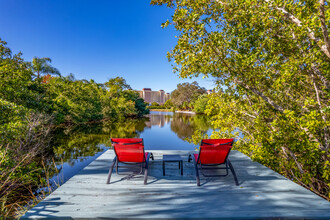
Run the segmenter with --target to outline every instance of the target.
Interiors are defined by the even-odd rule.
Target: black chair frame
[[[153,161],[154,159],[154,157],[152,153],[148,153],[147,157],[145,156],[145,152],[143,148],[143,152],[144,162],[125,162],[119,161],[117,153],[115,152],[116,155],[111,166],[109,170],[108,178],[106,183],[110,185],[110,181],[114,166],[116,166],[116,171],[117,175],[136,175],[143,174],[143,169],[144,171],[144,185],[148,184],[147,183],[148,166],[150,157]],[[124,165],[134,166],[141,165],[141,169],[140,169],[139,173],[125,174],[119,174],[119,169],[118,171],[119,163],[126,164]],[[130,145],[143,143],[143,141],[138,141],[140,142],[127,143],[123,143],[120,145]],[[111,141],[113,147],[114,145],[115,144],[119,144],[119,142],[115,142]]]
[[[230,148],[229,151],[225,159],[225,161],[224,163],[214,164],[202,164],[200,159],[200,155],[202,150],[200,149],[197,161],[195,159],[194,154],[189,154],[188,161],[189,163],[192,159],[194,162],[194,163],[196,175],[197,186],[200,186],[199,169],[204,177],[221,177],[228,176],[229,172],[227,171],[230,169],[234,177],[234,178],[236,185],[239,185],[237,177],[233,166],[228,158],[231,149]],[[208,175],[203,172],[203,170],[211,170],[211,169],[215,170],[220,169],[224,169],[226,170],[226,174],[218,175]],[[201,141],[201,146],[204,145],[214,145],[212,144]],[[233,142],[229,142],[225,143],[219,144],[219,146],[224,145],[233,144]],[[225,164],[225,167],[218,167],[223,164]]]

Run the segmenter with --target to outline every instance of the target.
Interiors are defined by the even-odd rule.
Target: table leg
[[[183,161],[179,162],[181,163],[181,177],[183,174]]]
[[[165,176],[165,162],[163,160],[162,164],[163,172],[163,176]]]

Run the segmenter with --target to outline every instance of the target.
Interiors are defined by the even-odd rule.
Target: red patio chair
[[[194,161],[196,176],[197,186],[200,186],[199,169],[200,169],[203,176],[208,177],[213,177],[228,176],[228,169],[230,169],[234,177],[236,185],[239,185],[234,169],[228,157],[234,141],[234,139],[202,139],[199,154],[190,154],[188,160],[189,163],[192,159]],[[212,169],[225,169],[227,174],[221,175],[208,175],[203,172],[203,170],[209,170]],[[221,167],[219,166],[225,163],[225,167]]]
[[[154,159],[152,153],[146,152],[144,150],[143,139],[141,138],[112,138],[111,141],[113,147],[116,155],[110,168],[107,181],[107,184],[109,184],[114,166],[116,165],[116,173],[119,174],[118,170],[119,164],[120,163],[122,163],[128,165],[141,165],[141,169],[139,173],[137,174],[142,174],[144,169],[144,183],[146,186],[147,182],[148,168],[149,158],[151,157],[153,161]]]

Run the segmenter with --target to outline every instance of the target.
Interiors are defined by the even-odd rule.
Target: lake
[[[130,119],[123,122],[118,122],[112,123],[108,122],[65,128],[56,129],[53,140],[53,152],[51,156],[53,159],[59,172],[50,179],[51,185],[61,185],[90,163],[104,152],[111,147],[110,138],[144,138],[145,150],[193,150],[199,147],[195,145],[190,140],[195,131],[211,134],[212,130],[209,121],[205,115],[199,115],[183,113],[163,112],[151,112],[145,118],[139,119]],[[52,158],[48,163],[54,162]]]

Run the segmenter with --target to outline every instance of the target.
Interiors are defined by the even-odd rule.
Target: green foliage
[[[178,108],[188,109],[192,109],[192,103],[201,95],[206,93],[206,89],[202,87],[201,88],[195,80],[193,83],[186,83],[178,84],[176,89],[171,93],[171,102]]]
[[[16,139],[22,135],[26,128],[27,118],[29,113],[27,109],[21,106],[18,106],[13,103],[0,99],[0,145],[4,146],[6,144],[11,141]]]
[[[205,112],[206,108],[209,98],[210,97],[206,94],[204,95],[202,95],[195,101],[193,107],[194,105],[194,112],[197,113],[201,114]]]
[[[104,84],[108,90],[108,94],[112,97],[120,96],[120,93],[125,90],[131,90],[131,87],[127,84],[125,79],[121,77],[116,77],[111,79],[107,82]]]
[[[167,108],[163,105],[161,105],[156,102],[152,102],[150,106],[147,106],[148,109],[165,109]]]
[[[150,111],[146,109],[146,105],[143,99],[139,97],[139,94],[135,91],[130,90],[130,87],[123,78],[119,77],[115,78],[110,80],[105,84],[106,90],[102,99],[102,112],[104,116],[113,121],[115,121],[118,119],[122,119],[128,117],[141,117]]]
[[[156,102],[152,102],[151,105],[152,106],[161,106]]]
[[[79,124],[109,118],[113,121],[127,117],[140,117],[148,113],[144,100],[140,98],[137,92],[131,91],[123,78],[119,77],[110,80],[105,84],[98,84],[91,80],[75,80],[72,74],[67,77],[60,76],[59,71],[50,65],[51,60],[47,58],[34,58],[31,63],[25,61],[21,58],[21,54],[12,55],[11,50],[7,47],[5,42],[0,39],[0,168],[0,216],[10,216],[20,207],[25,205],[33,196],[33,192],[38,186],[46,184],[44,166],[41,157],[49,151],[51,127],[64,123]],[[68,143],[75,148],[91,140],[90,137],[78,136],[76,143]],[[41,78],[40,74],[57,74],[57,77],[46,76]],[[37,72],[37,77],[33,74]]]
[[[38,186],[44,186],[45,182],[44,178],[45,174],[44,171],[36,158],[42,154],[46,150],[49,145],[50,138],[49,136],[50,130],[48,126],[50,118],[44,115],[27,111],[25,109],[6,102],[2,102],[2,109],[6,110],[11,109],[13,113],[6,117],[4,117],[5,125],[0,127],[1,138],[0,147],[0,216],[10,216],[21,207],[26,205],[28,198],[34,197],[32,193]]]
[[[229,137],[237,135],[238,129],[244,136],[236,145],[241,151],[249,155],[254,159],[268,166],[325,198],[330,198],[329,139],[329,114],[330,64],[329,18],[330,14],[329,5],[318,1],[261,1],[255,0],[221,1],[183,1],[153,0],[151,4],[166,5],[175,9],[172,21],[167,21],[163,26],[173,24],[180,33],[177,44],[168,55],[169,60],[174,60],[174,69],[183,78],[202,75],[215,77],[219,86],[217,94],[213,94],[206,108],[206,113],[213,117],[213,125],[220,130],[214,133],[212,137]]]
[[[174,108],[174,104],[172,102],[170,98],[169,100],[168,100],[164,103],[164,107],[167,109],[169,109]]]
[[[37,82],[32,80],[33,76],[33,73],[30,69],[30,64],[26,62],[21,58],[21,54],[12,55],[11,50],[7,47],[5,42],[0,39],[0,95],[1,99],[11,102],[17,105],[21,105],[27,108],[37,109],[41,111],[46,108],[46,104],[43,99],[44,87]]]
[[[102,112],[102,102],[101,97],[104,95],[105,91],[103,88],[92,80],[91,81],[81,80],[72,80],[72,77],[52,77],[47,84],[47,93],[50,95],[46,98],[49,98],[52,105],[52,113],[55,115],[56,123],[61,123],[68,122],[76,124],[90,121],[99,120],[103,118]]]

